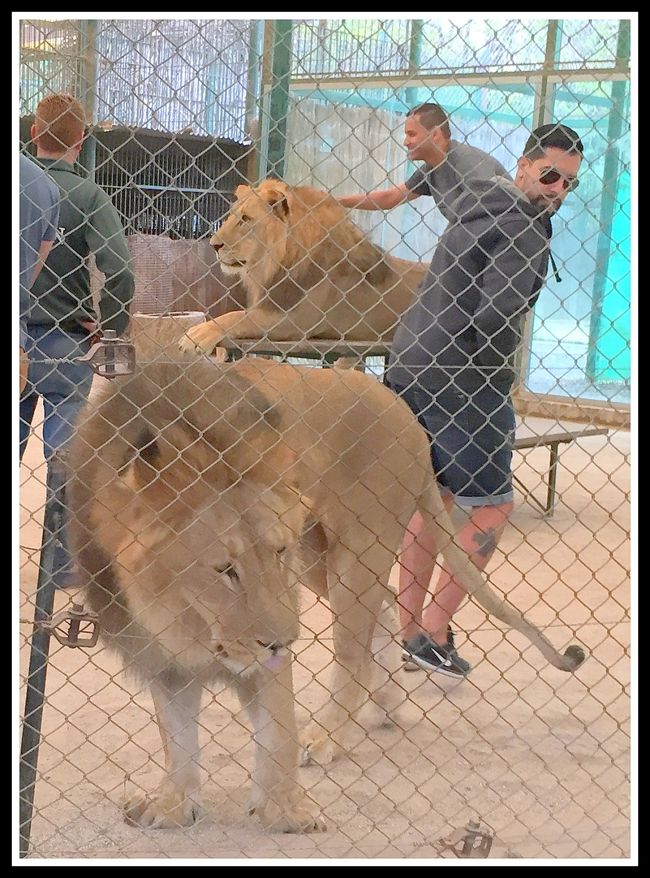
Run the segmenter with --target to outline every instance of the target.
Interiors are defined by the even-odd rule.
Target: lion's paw
[[[190,799],[182,792],[164,785],[157,792],[150,794],[138,794],[130,798],[124,805],[125,819],[128,824],[145,828],[166,829],[176,828],[193,825],[199,818],[201,813],[201,807],[197,799]]]
[[[314,763],[323,766],[328,765],[333,761],[343,752],[340,746],[320,728],[307,727],[300,735],[301,752],[300,757],[300,765],[305,766]]]
[[[194,325],[188,328],[180,339],[178,344],[181,351],[186,352],[211,353],[219,340],[219,332],[216,331],[212,321],[208,321]]]
[[[305,833],[326,831],[325,821],[315,812],[315,806],[307,798],[281,806],[274,802],[269,800],[262,804],[260,798],[255,797],[255,804],[252,800],[249,806],[249,814],[257,816],[264,828],[272,832],[295,833]]]
[[[224,363],[228,361],[228,349],[223,347],[216,347],[213,352],[212,357],[214,362],[220,363]]]

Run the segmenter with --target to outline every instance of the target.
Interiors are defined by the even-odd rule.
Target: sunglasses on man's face
[[[576,177],[567,177],[557,170],[553,168],[546,169],[542,169],[538,181],[544,185],[552,185],[558,182],[558,180],[562,179],[564,189],[571,191],[575,190],[579,184],[579,179]]]

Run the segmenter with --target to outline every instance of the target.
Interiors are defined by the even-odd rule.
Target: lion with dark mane
[[[243,185],[236,189],[236,200],[227,219],[211,239],[223,272],[241,280],[246,290],[247,302],[245,311],[230,312],[190,328],[181,341],[181,350],[210,352],[217,346],[228,346],[229,340],[267,338],[272,341],[299,341],[306,338],[351,341],[389,342],[399,319],[411,302],[426,272],[426,265],[393,257],[371,242],[349,218],[348,212],[328,193],[307,187],[292,187],[278,180],[265,180],[256,189]]]
[[[250,713],[257,749],[250,809],[274,831],[312,831],[324,825],[298,780],[298,738],[294,713],[290,649],[299,632],[298,587],[304,585],[329,602],[333,618],[335,661],[331,701],[302,737],[306,756],[324,764],[348,749],[358,727],[355,716],[372,689],[372,637],[383,601],[394,596],[387,583],[406,528],[416,510],[433,530],[451,572],[489,613],[525,635],[557,669],[575,671],[585,655],[574,645],[561,655],[539,630],[494,592],[457,542],[431,467],[428,438],[405,403],[373,377],[359,372],[295,367],[258,358],[225,365],[192,358],[189,362],[152,363],[91,399],[80,421],[70,458],[75,461],[69,498],[73,548],[91,609],[98,613],[102,638],[151,689],[166,757],[165,777],[157,792],[137,796],[125,805],[128,820],[141,826],[169,827],[193,823],[199,810],[198,719],[202,688],[217,677],[229,681]]]

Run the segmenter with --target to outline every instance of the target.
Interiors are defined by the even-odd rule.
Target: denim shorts
[[[469,394],[452,388],[439,391],[430,391],[418,386],[403,388],[391,387],[409,406],[430,437],[432,464],[442,493],[453,494],[458,506],[471,507],[503,504],[513,500],[511,463],[515,434],[515,417],[511,398],[488,386]]]
[[[41,424],[45,456],[49,462],[54,453],[64,448],[73,434],[75,423],[90,393],[94,372],[88,362],[77,362],[77,358],[89,350],[88,334],[84,332],[66,332],[55,326],[27,323],[28,340],[26,348],[29,359],[28,381],[20,397],[19,454],[21,460],[31,432],[34,415],[38,399],[42,399],[44,420]],[[56,586],[63,586],[67,583],[71,564],[68,548],[67,525],[67,512],[64,506],[64,521],[57,532],[53,561],[49,572]]]
[[[78,357],[89,352],[88,335],[85,331],[67,332],[52,325],[27,323],[28,339],[26,349],[29,359],[28,381],[20,398],[20,454],[21,460],[30,432],[38,398],[42,399],[44,420],[42,426],[44,450],[46,459],[66,444],[72,435],[75,422],[89,395],[93,379],[93,368],[86,362],[77,362]]]

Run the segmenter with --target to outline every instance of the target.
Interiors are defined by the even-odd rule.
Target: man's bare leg
[[[484,570],[498,544],[514,506],[512,502],[502,504],[477,507],[473,507],[467,520],[457,534],[457,539],[479,570]],[[455,580],[447,569],[443,566],[431,601],[422,615],[422,629],[426,631],[436,643],[443,645],[447,642],[447,629],[452,617],[466,596],[466,592],[462,585]]]
[[[402,639],[406,641],[411,639],[424,629],[423,624],[423,608],[429,589],[438,551],[435,538],[425,525],[421,515],[418,511],[411,519],[403,540],[400,560],[398,609]],[[443,498],[449,513],[454,503],[450,494]]]

